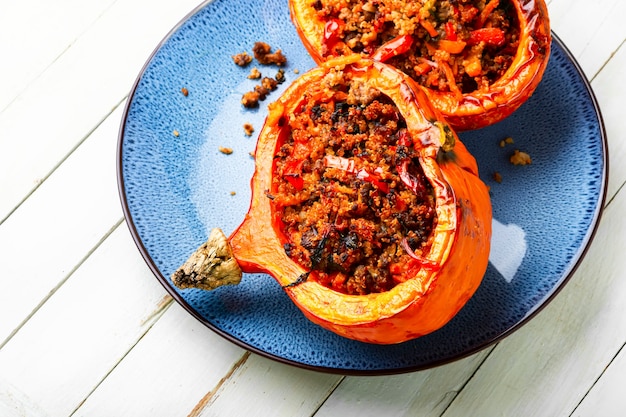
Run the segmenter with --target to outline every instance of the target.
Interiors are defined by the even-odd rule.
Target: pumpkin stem
[[[241,281],[242,275],[242,271],[235,258],[231,247],[227,239],[222,230],[218,228],[213,228],[207,241],[195,251],[183,265],[175,272],[171,276],[172,281],[177,287],[182,289],[189,288],[198,288],[206,290],[212,290],[224,285],[236,285]]]

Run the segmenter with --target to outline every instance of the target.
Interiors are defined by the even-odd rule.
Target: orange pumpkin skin
[[[423,87],[434,106],[453,128],[458,131],[478,129],[498,122],[509,116],[517,109],[532,95],[542,78],[549,60],[551,44],[550,22],[547,7],[544,0],[510,0],[517,14],[520,30],[517,52],[508,70],[485,91],[477,90],[460,96],[451,92],[442,92]],[[332,57],[323,53],[326,22],[319,17],[310,0],[289,0],[291,18],[304,45],[316,62],[320,63]],[[342,53],[351,53],[350,49],[346,46]]]
[[[292,300],[310,320],[342,336],[369,343],[386,344],[403,342],[429,333],[443,326],[460,310],[479,286],[487,266],[491,231],[491,206],[487,188],[478,178],[476,162],[460,141],[456,140],[453,150],[444,154],[440,150],[444,140],[442,127],[432,122],[440,119],[426,97],[408,77],[389,66],[353,55],[334,59],[306,73],[293,83],[278,100],[269,106],[269,113],[259,138],[255,155],[255,172],[251,182],[252,190],[251,204],[243,222],[228,238],[234,255],[243,272],[265,272],[274,277]],[[419,269],[412,278],[386,292],[363,295],[348,295],[331,290],[315,281],[313,271],[304,282],[293,284],[308,271],[288,257],[283,248],[284,238],[278,226],[278,216],[266,195],[267,190],[271,190],[274,157],[285,129],[280,120],[296,110],[309,83],[317,82],[333,68],[342,68],[356,79],[365,80],[393,100],[405,120],[410,134],[421,141],[420,162],[435,191],[437,219],[432,248],[427,258],[438,265],[438,269]]]

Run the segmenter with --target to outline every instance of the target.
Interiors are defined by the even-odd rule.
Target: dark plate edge
[[[122,165],[122,157],[125,128],[132,99],[144,73],[152,60],[161,48],[184,23],[208,4],[220,0],[208,0],[201,3],[178,22],[157,45],[145,62],[131,88],[124,109],[118,135],[116,166],[118,192],[125,220],[136,246],[153,274],[173,299],[195,318],[213,331],[236,345],[249,351],[278,362],[304,369],[333,374],[359,376],[376,376],[400,374],[428,369],[451,363],[472,355],[489,347],[507,337],[527,323],[549,304],[564,287],[576,271],[584,258],[597,231],[605,204],[608,182],[608,145],[604,121],[596,97],[588,80],[579,64],[570,51],[556,34],[552,32],[553,41],[560,46],[581,77],[592,102],[599,125],[602,142],[603,168],[602,182],[598,205],[592,220],[592,225],[584,239],[580,255],[561,282],[542,302],[524,318],[503,333],[457,356],[432,362],[427,365],[378,370],[368,370],[346,369],[311,365],[291,360],[271,354],[248,344],[219,329],[202,317],[172,286],[169,280],[163,276],[143,244],[133,221],[126,198]]]

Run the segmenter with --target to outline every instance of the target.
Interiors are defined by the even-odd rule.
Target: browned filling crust
[[[284,121],[288,128],[276,155],[272,190],[267,194],[278,214],[280,226],[286,238],[284,249],[289,256],[308,270],[317,270],[316,278],[324,285],[347,294],[365,294],[389,290],[398,283],[401,268],[428,250],[436,216],[432,187],[425,177],[415,153],[405,122],[395,105],[388,98],[339,72],[326,78],[333,78],[332,85],[324,91],[306,92],[298,110]]]
[[[503,75],[510,66],[516,53],[519,40],[519,24],[516,12],[510,0],[413,0],[312,0],[319,17],[326,23],[323,55],[346,54],[346,47],[353,52],[361,52],[371,55],[382,45],[399,37],[410,37],[412,41],[409,50],[386,61],[395,66],[424,86],[439,91],[463,94],[478,90],[482,92]]]

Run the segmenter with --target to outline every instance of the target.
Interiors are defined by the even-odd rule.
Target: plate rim
[[[170,282],[160,271],[141,239],[131,213],[127,198],[123,172],[123,151],[126,127],[130,108],[142,78],[157,53],[188,20],[211,3],[217,3],[221,0],[207,0],[198,5],[188,13],[171,29],[155,47],[142,66],[128,94],[119,128],[116,152],[116,173],[119,197],[125,221],[135,244],[150,270],[171,297],[199,322],[230,342],[246,350],[275,361],[300,368],[324,373],[357,376],[376,376],[401,374],[434,368],[463,359],[487,348],[503,340],[524,326],[553,301],[570,280],[584,259],[597,232],[605,206],[608,188],[609,170],[608,143],[604,120],[596,97],[590,82],[572,53],[558,36],[552,31],[552,42],[556,42],[563,51],[566,57],[574,67],[590,97],[598,123],[599,134],[601,139],[603,169],[597,207],[591,219],[591,224],[581,242],[580,251],[575,262],[563,274],[562,280],[518,322],[494,337],[490,337],[468,350],[450,357],[432,361],[426,364],[387,369],[352,369],[308,364],[276,355],[251,345],[236,337],[227,333],[207,320],[187,302],[183,296],[173,288]]]

